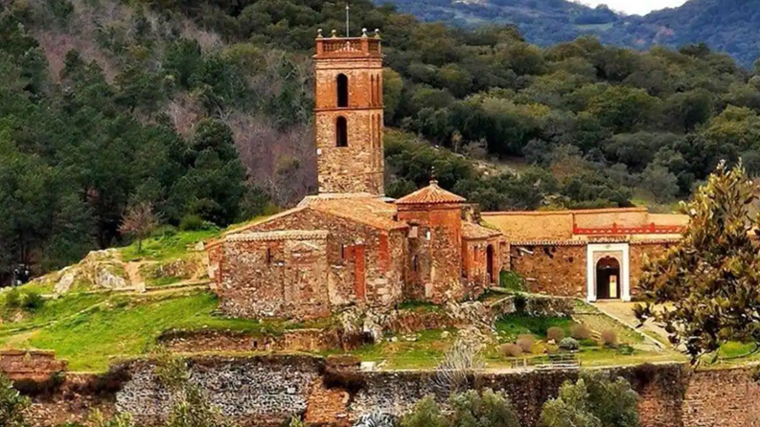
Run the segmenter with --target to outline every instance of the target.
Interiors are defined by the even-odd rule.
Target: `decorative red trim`
[[[573,234],[578,235],[619,235],[642,234],[681,234],[686,228],[685,226],[677,225],[656,225],[655,223],[651,223],[648,225],[636,227],[628,227],[618,226],[615,222],[610,226],[582,228],[574,224],[573,229]]]

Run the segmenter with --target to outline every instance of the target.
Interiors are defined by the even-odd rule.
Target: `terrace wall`
[[[191,380],[203,387],[211,400],[226,414],[246,425],[278,425],[293,415],[304,415],[312,423],[344,427],[368,412],[404,413],[426,394],[435,394],[442,403],[446,400],[433,385],[434,372],[357,372],[355,364],[335,367],[330,360],[306,356],[208,357],[190,359]],[[617,368],[613,372],[628,379],[641,398],[639,405],[642,427],[760,427],[760,387],[752,367],[694,372],[683,364]],[[78,419],[95,406],[110,411],[116,409],[132,412],[140,422],[156,423],[166,416],[171,405],[170,396],[154,377],[155,366],[147,361],[136,361],[118,368],[127,372],[114,395],[112,388],[95,387],[91,384],[108,384],[101,380],[88,379],[89,387],[78,387],[76,405],[59,396],[36,396],[32,414],[37,426],[51,425],[48,420]],[[513,401],[524,427],[535,427],[544,402],[555,397],[562,382],[577,379],[578,371],[528,371],[482,375],[475,381],[478,386],[505,391]]]

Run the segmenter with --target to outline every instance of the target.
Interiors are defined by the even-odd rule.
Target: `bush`
[[[41,294],[33,291],[29,291],[23,295],[22,302],[22,309],[26,311],[33,312],[41,308],[44,304],[45,300]]]
[[[543,408],[538,427],[572,427],[576,426],[593,427],[639,427],[638,408],[638,396],[625,379],[619,377],[613,380],[610,376],[603,373],[583,373],[576,383],[567,382],[561,386],[558,398],[547,401]]]
[[[29,425],[25,419],[25,414],[27,409],[30,405],[30,400],[26,397],[22,396],[13,386],[11,380],[0,373],[0,426],[7,427],[26,427]]]
[[[531,353],[532,348],[534,343],[534,337],[531,335],[520,335],[515,343],[522,349],[523,352],[527,353]]]
[[[562,339],[559,346],[560,349],[568,351],[574,351],[578,350],[580,346],[578,342],[578,341],[573,338],[569,337]]]
[[[622,355],[631,355],[634,353],[634,349],[631,345],[624,344],[617,347],[617,349],[618,353]]]
[[[394,427],[395,423],[394,417],[390,415],[382,413],[371,413],[363,416],[352,426],[354,427]]]
[[[601,333],[601,340],[604,346],[609,347],[616,347],[618,342],[617,339],[617,335],[615,331],[611,330],[606,330]]]
[[[400,427],[448,427],[450,423],[448,419],[441,411],[433,396],[428,395],[416,404],[411,412],[404,416],[400,423]]]
[[[180,222],[179,227],[181,231],[194,231],[203,230],[206,226],[205,222],[201,216],[193,214],[187,214],[182,218]]]
[[[162,238],[175,236],[177,233],[177,227],[171,226],[173,225],[162,225],[157,228],[151,233],[151,237]]]
[[[565,337],[565,332],[562,328],[556,327],[550,327],[547,331],[547,339],[552,340],[556,343],[560,343]]]
[[[22,296],[20,291],[16,288],[12,288],[6,296],[5,301],[5,306],[10,309],[16,309],[21,308],[22,302]]]
[[[591,338],[592,334],[592,330],[588,325],[584,324],[577,324],[572,326],[570,330],[572,339],[573,338],[576,340],[585,340]]]
[[[522,347],[516,344],[513,344],[505,344],[500,347],[502,353],[507,357],[518,357],[522,355],[523,351]]]
[[[507,396],[502,392],[495,392],[490,389],[486,389],[481,394],[474,390],[469,391],[452,397],[450,401],[450,405],[453,409],[452,426],[457,427],[476,426],[481,427],[519,427],[520,423],[513,406]]]
[[[526,290],[524,278],[516,272],[507,270],[502,270],[500,273],[500,286],[503,288],[515,291],[524,291]]]

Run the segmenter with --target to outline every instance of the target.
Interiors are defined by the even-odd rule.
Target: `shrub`
[[[107,419],[105,417],[100,411],[95,410],[90,418],[90,423],[95,427],[134,427],[135,425],[132,416],[128,413],[119,413],[112,416],[111,418]]]
[[[162,225],[157,228],[151,233],[151,237],[162,238],[175,236],[177,233],[177,228],[171,225],[165,224],[167,225]]]
[[[634,353],[634,349],[631,345],[624,344],[617,347],[617,349],[618,353],[622,355],[631,355]]]
[[[511,344],[506,344],[501,346],[501,351],[505,356],[510,357],[518,357],[522,355],[523,351],[523,350],[519,345],[509,343]]]
[[[539,427],[571,427],[575,426],[594,427],[639,427],[637,395],[626,380],[620,377],[614,379],[603,373],[583,373],[576,383],[567,382],[562,386],[558,398],[549,401],[544,405],[540,418]]]
[[[611,347],[616,347],[618,342],[617,339],[617,335],[615,331],[611,330],[606,330],[601,333],[601,340],[604,346]]]
[[[526,291],[525,283],[525,279],[516,272],[508,270],[502,270],[500,273],[500,287],[514,291]]]
[[[26,397],[22,396],[13,386],[11,380],[0,373],[0,426],[7,427],[26,427],[29,425],[25,419],[25,414],[27,409],[30,405],[30,400]]]
[[[534,337],[531,335],[520,335],[515,343],[522,349],[522,351],[526,353],[530,353],[532,349],[534,342]]]
[[[416,404],[411,412],[404,416],[400,423],[400,427],[449,427],[450,423],[448,418],[444,416],[434,398],[430,394]]]
[[[573,338],[569,337],[562,339],[559,345],[560,349],[568,351],[574,351],[578,350],[580,346],[578,342],[578,341]]]
[[[565,337],[565,332],[562,328],[556,327],[550,327],[547,331],[547,339],[552,340],[556,343],[560,343]]]
[[[450,401],[450,405],[453,409],[452,420],[452,425],[458,427],[472,426],[485,427],[519,427],[520,423],[513,406],[507,396],[502,392],[495,392],[489,389],[487,389],[481,394],[474,390],[470,390],[466,392],[452,397]]]
[[[577,340],[583,340],[591,338],[592,332],[591,328],[587,325],[582,323],[583,324],[577,324],[572,326],[570,331],[571,333],[571,337]]]
[[[44,304],[45,300],[41,294],[33,291],[29,291],[23,295],[22,302],[22,310],[33,312],[41,308]]]
[[[20,291],[16,288],[12,288],[6,296],[5,301],[5,306],[10,309],[16,309],[21,308],[22,302],[22,296]]]
[[[363,416],[352,426],[354,427],[394,427],[395,423],[395,419],[392,415],[381,413],[371,413]]]
[[[198,215],[192,214],[186,214],[181,220],[179,226],[180,230],[185,231],[195,231],[204,229],[205,223],[202,217]]]

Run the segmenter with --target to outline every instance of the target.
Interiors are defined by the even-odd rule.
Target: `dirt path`
[[[140,272],[140,267],[150,262],[140,261],[138,262],[130,262],[126,263],[125,267],[125,271],[128,279],[133,288],[138,292],[145,292],[146,287],[145,282]]]
[[[650,339],[655,340],[664,348],[669,348],[668,333],[661,327],[651,321],[646,322],[643,326],[639,327],[639,322],[632,311],[636,303],[631,302],[607,301],[594,304],[597,309],[614,319],[623,324],[642,333]]]

